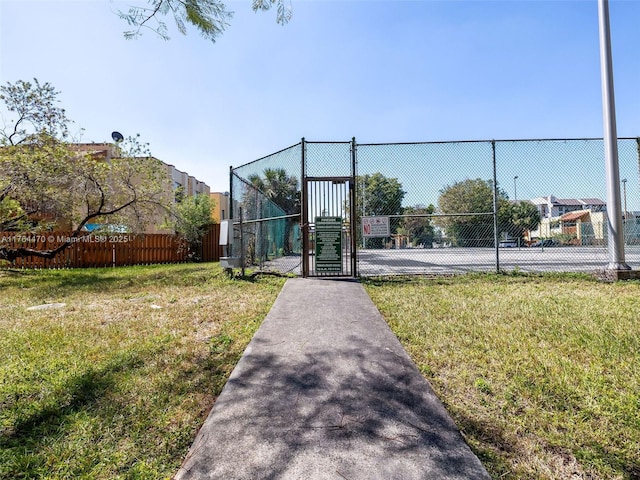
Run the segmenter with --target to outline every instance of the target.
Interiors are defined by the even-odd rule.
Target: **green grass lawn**
[[[216,263],[84,270],[0,272],[0,468],[0,478],[103,479],[148,479],[169,478],[176,472],[204,418],[242,352],[272,304],[285,280],[271,277],[251,281],[227,279]],[[64,307],[45,310],[27,310],[45,303],[65,303]]]
[[[365,282],[366,289],[404,346],[434,388],[470,444],[494,479],[640,479],[640,282],[600,283],[588,277],[570,276],[519,276],[473,275],[452,278],[370,280]]]
[[[285,279],[270,277],[248,280],[227,279],[216,263],[84,270],[0,272],[0,478],[168,479],[176,472],[198,430],[231,371],[283,285]],[[521,276],[471,275],[451,278],[365,280],[365,287],[390,325],[449,410],[466,439],[495,479],[640,479],[640,282],[605,284],[580,276]],[[65,303],[63,307],[45,310],[27,310],[45,303]]]

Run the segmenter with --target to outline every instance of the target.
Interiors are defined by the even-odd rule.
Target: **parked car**
[[[514,248],[518,246],[516,241],[515,241],[509,240],[511,241],[500,241],[499,244],[499,248]]]
[[[551,239],[541,239],[543,240],[539,240],[531,245],[533,247],[550,247],[554,245],[554,241]]]

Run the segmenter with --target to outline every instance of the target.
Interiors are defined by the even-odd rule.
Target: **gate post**
[[[352,137],[351,159],[352,163],[351,168],[351,173],[352,181],[350,182],[349,195],[350,213],[349,211],[350,223],[350,235],[351,239],[350,243],[351,255],[351,271],[353,277],[357,277],[357,222],[356,209],[357,187],[356,183],[357,165],[357,157],[356,148],[357,150],[356,138]]]
[[[229,197],[230,199],[228,217],[229,219],[233,220],[233,203],[234,205],[233,198],[233,166],[229,166]]]
[[[308,207],[308,196],[306,176],[306,155],[305,138],[302,136],[301,143],[301,222],[302,244],[301,249],[302,275],[303,279],[309,276],[309,230]]]
[[[500,273],[499,248],[499,236],[498,213],[498,194],[497,177],[496,154],[496,143],[493,139],[491,143],[492,147],[493,176],[493,209],[494,231],[494,243],[496,263],[496,273]]]

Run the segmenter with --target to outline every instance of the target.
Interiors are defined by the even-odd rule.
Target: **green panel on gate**
[[[315,217],[316,233],[316,248],[315,252],[316,268],[317,272],[342,272],[342,217]]]

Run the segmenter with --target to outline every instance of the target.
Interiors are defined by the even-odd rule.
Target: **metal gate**
[[[302,271],[303,277],[317,277],[356,276],[355,218],[353,214],[355,202],[355,183],[353,177],[306,177],[303,182],[303,192],[302,220],[303,228]]]

